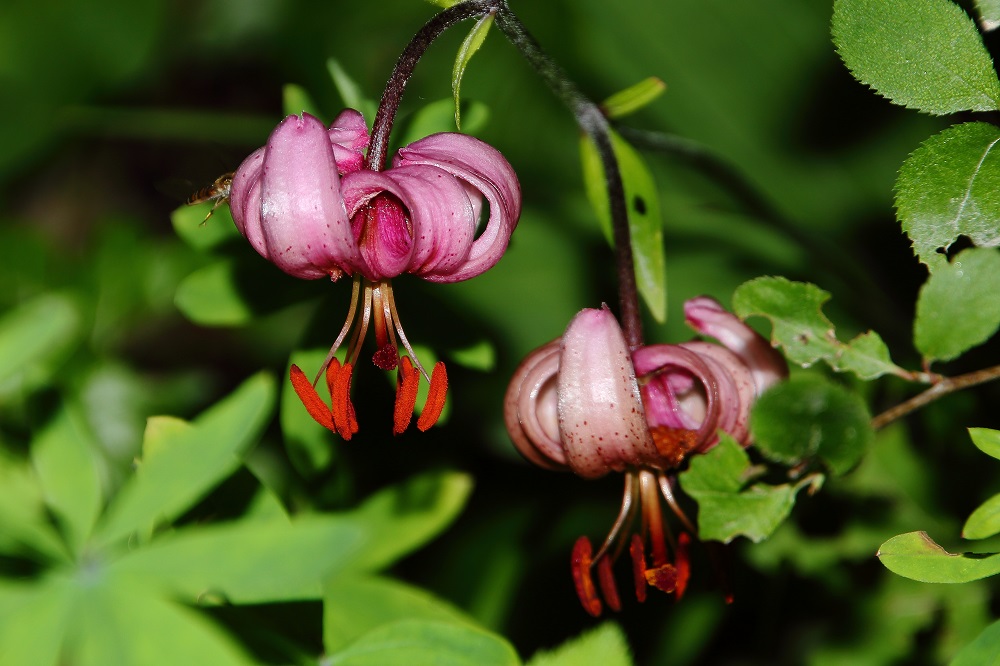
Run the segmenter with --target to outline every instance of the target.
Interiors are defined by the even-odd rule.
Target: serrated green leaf
[[[220,261],[195,271],[184,279],[178,287],[175,297],[176,306],[192,321],[203,326],[236,326],[248,323],[253,317],[253,311],[241,292],[235,278],[235,263],[231,261]]]
[[[738,536],[745,536],[757,543],[769,537],[788,516],[794,504],[796,489],[788,485],[773,486],[759,482],[745,489],[746,476],[750,468],[749,456],[731,437],[723,436],[714,448],[705,453],[691,458],[689,469],[679,475],[680,487],[698,503],[698,525],[699,537],[704,540],[716,540],[728,543]]]
[[[962,536],[967,539],[984,539],[1000,533],[1000,493],[992,497],[976,508],[963,525]]]
[[[835,370],[853,372],[862,379],[869,380],[888,373],[902,375],[908,374],[892,362],[888,355],[888,349],[877,334],[870,331],[845,344],[837,339],[833,323],[822,313],[822,306],[831,298],[829,293],[810,283],[794,282],[781,277],[761,277],[739,285],[733,296],[733,309],[739,317],[764,316],[772,322],[771,340],[773,345],[782,347],[788,360],[807,368],[820,359],[826,362]]]
[[[769,459],[786,464],[793,465],[812,457],[819,457],[834,474],[841,475],[853,468],[869,448],[873,439],[869,413],[863,399],[840,386],[821,378],[808,376],[793,378],[774,386],[757,399],[751,414],[750,427],[757,449]]]
[[[980,579],[1000,573],[1000,554],[953,554],[946,551],[929,537],[926,532],[918,531],[896,536],[882,544],[877,554],[883,565],[892,572],[904,577],[923,582],[934,583],[962,583]]]
[[[997,109],[1000,104],[1000,85],[989,55],[973,22],[958,5],[948,0],[837,0],[834,6],[832,29],[834,41],[845,64],[855,77],[895,103],[934,114],[947,114],[966,110],[985,111]]]
[[[59,525],[71,550],[76,554],[90,533],[102,507],[102,497],[97,450],[83,417],[73,408],[64,406],[32,443],[31,458],[39,480],[45,502],[59,519]]]
[[[324,603],[323,624],[324,646],[327,653],[335,653],[343,649],[366,633],[385,625],[407,619],[431,620],[458,624],[473,625],[472,620],[457,608],[425,591],[392,579],[368,576],[334,577],[324,585],[323,595]]]
[[[364,96],[361,89],[353,79],[349,76],[336,59],[330,58],[327,62],[327,69],[333,83],[346,107],[354,109],[361,112],[368,126],[372,124],[376,110],[376,105],[374,101]]]
[[[949,666],[1000,666],[1000,621],[996,621],[984,630],[970,643],[963,647],[951,662]]]
[[[904,161],[895,185],[897,217],[912,243],[915,255],[933,271],[947,262],[943,252],[963,235],[977,246],[989,247],[1000,244],[1000,150],[994,150],[1000,138],[1000,129],[985,122],[972,122],[954,126],[929,138]]]
[[[82,315],[76,302],[68,295],[51,293],[24,303],[4,314],[0,322],[0,396],[12,391],[29,389],[43,384],[49,380],[57,364],[81,335]]]
[[[208,201],[197,205],[184,205],[174,210],[171,215],[171,222],[175,232],[184,242],[195,249],[204,251],[220,245],[229,239],[241,237],[232,219],[228,204],[222,204],[215,208],[215,201]],[[205,218],[210,212],[212,217]]]
[[[662,230],[662,220],[659,193],[651,173],[639,153],[615,132],[609,130],[612,144],[623,182],[637,284],[639,291],[655,319],[662,324],[666,317],[666,262]],[[612,222],[603,165],[597,147],[587,134],[581,137],[581,160],[586,193],[607,240],[613,246]]]
[[[1000,431],[986,428],[969,428],[968,431],[971,438],[976,447],[983,452],[992,457],[1000,460]]]
[[[308,113],[318,118],[323,118],[318,107],[306,89],[296,84],[285,84],[282,89],[282,94],[283,110],[285,115],[300,115],[303,113]]]
[[[494,634],[468,626],[425,620],[405,620],[380,627],[364,635],[349,647],[328,657],[329,666],[518,666],[521,662],[513,648],[502,638]]]
[[[529,661],[527,666],[632,666],[633,661],[625,635],[616,623],[607,622],[595,628],[565,642],[554,650],[537,652]]]
[[[610,96],[602,102],[600,106],[605,116],[611,119],[617,119],[635,112],[649,104],[661,95],[666,89],[666,84],[657,77],[648,77],[634,85]]]
[[[265,374],[259,374],[247,380],[229,396],[207,410],[194,421],[194,427],[177,431],[175,440],[162,446],[126,483],[110,505],[98,530],[99,539],[105,543],[120,539],[137,529],[146,529],[156,521],[169,521],[181,513],[239,466],[242,453],[255,442],[257,436],[269,418],[274,403],[275,387],[273,378]]]
[[[400,123],[401,138],[400,145],[407,145],[432,134],[440,132],[455,131],[455,118],[454,101],[450,99],[441,99],[424,105]],[[462,116],[464,124],[464,132],[468,134],[475,134],[485,127],[489,118],[489,109],[482,102],[466,100],[462,104]]]
[[[961,252],[950,262],[940,265],[921,288],[918,298],[914,328],[914,344],[927,361],[950,360],[991,338],[1000,326],[1000,299],[996,298],[997,286],[1000,282],[1000,252],[992,248],[970,248]]]
[[[452,87],[454,102],[454,118],[456,128],[461,129],[461,109],[460,92],[461,82],[466,68],[473,55],[477,52],[484,42],[493,23],[494,13],[487,13],[479,19],[461,44],[454,63],[452,75]]]

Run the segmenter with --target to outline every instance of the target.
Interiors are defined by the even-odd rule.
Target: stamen
[[[640,493],[644,526],[649,536],[649,540],[652,550],[652,559],[654,567],[661,567],[669,562],[664,534],[664,526],[655,477],[649,470],[641,470],[639,474],[640,486]]]
[[[666,593],[675,591],[678,577],[676,568],[672,565],[668,563],[661,566],[646,570],[644,575],[647,583]]]
[[[681,521],[685,528],[691,533],[698,533],[692,522],[679,505],[674,495],[673,490],[674,477],[669,477],[665,474],[661,472],[657,477],[661,492],[668,505],[674,513]]]
[[[345,322],[340,332],[319,369],[314,383],[318,382],[319,378],[326,370],[340,346],[352,327],[359,299],[361,276],[355,276],[352,285],[352,291],[348,314]]]
[[[416,401],[420,375],[408,357],[404,356],[400,361],[397,383],[397,388],[394,412],[394,418],[393,433],[398,435],[405,431],[411,420]]]
[[[440,361],[435,364],[430,378],[428,394],[416,426],[421,432],[426,431],[438,421],[445,405],[447,395],[448,381],[444,363]]]
[[[601,591],[606,603],[612,610],[617,612],[621,610],[621,604],[613,574],[612,567],[612,560],[608,557],[604,557],[598,561],[597,565],[598,581]]]
[[[578,596],[586,612],[595,617],[599,617],[602,610],[602,605],[591,577],[590,571],[592,562],[591,558],[592,550],[590,542],[585,536],[581,536],[576,542],[572,551],[571,566],[574,582]]]
[[[289,375],[291,383],[295,392],[311,417],[319,424],[333,431],[337,432],[330,409],[325,404],[312,384],[301,369],[297,365],[293,364],[290,369]]]
[[[327,375],[331,389],[331,410],[336,432],[344,439],[349,441],[358,430],[358,425],[355,411],[350,399],[350,387],[353,368],[352,363],[345,363],[340,369],[335,369],[332,361]]]
[[[635,483],[636,475],[635,471],[628,471],[626,475],[621,506],[617,517],[594,560],[600,560],[616,542],[623,529],[632,522],[637,504],[637,488]],[[623,541],[618,543],[618,550],[614,555],[616,559],[625,542]]]
[[[691,540],[690,535],[686,532],[681,532],[678,536],[678,540],[675,559],[676,577],[675,593],[678,601],[683,597],[690,575],[689,545]]]
[[[646,598],[647,586],[645,575],[646,570],[644,549],[644,545],[641,537],[637,534],[633,534],[629,551],[630,553],[633,565],[633,575],[636,597],[639,602],[644,602]]]

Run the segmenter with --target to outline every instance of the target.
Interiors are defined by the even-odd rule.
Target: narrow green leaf
[[[994,150],[1000,140],[1000,129],[990,123],[970,122],[951,127],[929,138],[904,161],[895,185],[897,217],[912,243],[915,255],[933,271],[947,262],[943,252],[963,235],[975,245],[988,247],[1000,244],[1000,150]]]
[[[380,627],[364,635],[349,647],[328,657],[329,666],[518,666],[521,662],[513,648],[502,638],[494,634],[468,626],[427,620],[405,620]]]
[[[103,505],[97,450],[83,417],[72,407],[64,406],[52,421],[32,443],[31,458],[40,482],[45,502],[60,520],[60,526],[71,549],[76,553],[89,535]]]
[[[65,663],[61,658],[61,651],[67,630],[72,620],[75,590],[70,581],[60,577],[45,577],[37,584],[14,591],[7,589],[17,595],[19,604],[15,611],[0,616],[0,658],[4,664],[40,666],[54,666]]]
[[[484,42],[493,23],[494,13],[489,13],[482,16],[477,22],[461,44],[454,63],[452,75],[452,87],[454,102],[454,118],[456,128],[461,129],[461,111],[460,91],[461,83],[465,70],[473,55],[477,52]]]
[[[992,248],[968,248],[957,255],[952,261],[942,265],[928,278],[919,293],[914,324],[914,344],[927,361],[950,360],[991,338],[1000,326],[1000,299],[996,298],[996,290],[1000,280],[1000,252]]]
[[[617,119],[635,112],[649,104],[661,95],[666,89],[666,84],[657,77],[648,77],[634,85],[610,96],[602,102],[600,106],[606,117],[610,119]]]
[[[171,214],[171,222],[175,232],[181,239],[191,247],[203,251],[216,247],[230,239],[241,237],[232,219],[228,204],[221,204],[216,208],[214,200],[195,205],[184,205],[174,210]],[[206,217],[211,211],[211,217]]]
[[[958,5],[948,0],[837,0],[834,6],[832,29],[834,41],[845,64],[855,77],[895,103],[934,114],[947,114],[966,110],[985,111],[997,109],[1000,104],[1000,86],[989,55],[973,22]]]
[[[529,661],[526,666],[632,666],[633,662],[626,637],[618,625],[610,621],[565,642],[554,650],[537,652]]]
[[[332,81],[346,107],[354,109],[361,112],[368,126],[372,124],[376,110],[376,105],[374,101],[364,96],[360,87],[346,72],[336,59],[330,58],[327,62],[327,68]]]
[[[33,468],[10,457],[4,450],[0,449],[0,529],[0,549],[9,552],[21,553],[27,547],[57,561],[71,559],[64,543],[47,519],[41,485]]]
[[[1000,533],[1000,494],[993,496],[973,511],[963,526],[962,537],[968,539],[984,539]]]
[[[403,620],[431,620],[473,626],[473,621],[457,608],[425,591],[388,578],[365,576],[334,577],[324,586],[323,595],[324,605],[323,624],[324,646],[327,653],[335,653],[343,649],[366,633],[388,624]]]
[[[833,323],[822,313],[822,306],[831,298],[829,293],[810,283],[794,282],[781,277],[761,277],[739,285],[733,296],[733,309],[739,317],[764,316],[772,322],[771,342],[776,346],[781,346],[789,361],[807,368],[819,360],[826,361],[835,371],[850,371],[866,381],[885,374],[908,375],[890,360],[886,345],[876,333],[870,331],[857,337],[846,344],[837,339]]]
[[[723,436],[714,448],[691,459],[689,469],[679,475],[681,487],[698,503],[698,531],[701,539],[729,542],[738,536],[745,536],[755,542],[765,540],[787,518],[794,504],[796,489],[788,485],[773,486],[761,483],[744,488],[750,468],[749,456],[731,437]]]
[[[447,8],[452,6],[462,0],[425,0],[429,3],[443,8]]]
[[[400,123],[400,145],[406,145],[435,133],[451,131],[455,131],[455,115],[454,100],[446,98],[425,104]],[[475,134],[485,127],[489,119],[489,109],[483,102],[464,100],[461,105],[464,133]]]
[[[244,382],[237,390],[199,416],[191,429],[180,429],[169,444],[161,444],[159,449],[122,488],[109,507],[97,533],[104,543],[125,537],[134,530],[146,528],[156,521],[169,521],[187,509],[239,466],[242,453],[253,444],[270,415],[274,403],[275,387],[273,378],[265,374],[258,374]]]
[[[838,385],[819,377],[806,376],[793,378],[774,386],[758,399],[751,414],[750,425],[756,448],[767,458],[786,464],[793,465],[815,456],[820,458],[835,475],[842,475],[854,467],[871,445],[874,435],[866,405],[860,397]]]
[[[996,621],[983,630],[973,641],[965,646],[961,650],[950,663],[950,666],[1000,666],[1000,621]]]
[[[968,432],[975,446],[988,455],[999,460],[1000,460],[1000,431],[986,428],[969,428]]]
[[[68,295],[49,293],[22,304],[6,313],[0,320],[0,396],[15,390],[25,390],[42,385],[49,380],[57,365],[81,335],[82,315],[76,302]]]
[[[192,321],[203,326],[236,326],[248,323],[253,317],[252,309],[243,296],[235,279],[235,263],[231,261],[219,261],[194,272],[183,280],[176,291],[175,303],[180,311]]]
[[[661,323],[666,319],[666,264],[659,193],[651,173],[639,153],[615,132],[611,131],[612,147],[617,159],[624,187],[637,283],[640,292],[654,318]],[[612,224],[603,164],[596,146],[587,134],[581,137],[581,160],[586,193],[608,242],[613,245]]]
[[[920,531],[898,535],[883,543],[877,554],[883,565],[891,571],[901,576],[922,582],[935,583],[962,583],[980,579],[1000,573],[1000,554],[953,554],[946,551],[929,537],[926,532]]]
[[[323,118],[318,107],[306,89],[296,84],[287,84],[283,86],[282,93],[283,108],[285,115],[300,115],[305,112],[319,118]]]

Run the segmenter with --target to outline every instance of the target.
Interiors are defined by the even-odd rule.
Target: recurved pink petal
[[[229,205],[235,225],[259,254],[266,257],[267,253],[261,224],[260,185],[265,148],[261,147],[252,153],[243,161],[234,174],[230,190]]]
[[[724,347],[703,341],[692,341],[679,345],[700,355],[712,371],[717,383],[719,393],[717,429],[721,429],[745,446],[749,443],[748,421],[750,408],[755,397],[755,387],[752,373],[743,361],[733,352]],[[699,450],[704,451],[716,444],[719,440],[716,436],[708,439]]]
[[[528,461],[546,469],[567,470],[566,458],[560,436],[557,405],[557,378],[559,367],[560,342],[556,340],[534,351],[525,358],[516,370],[505,395],[504,416],[507,429],[516,448]]]
[[[425,276],[429,281],[456,282],[478,275],[497,263],[505,251],[520,214],[521,200],[520,187],[513,169],[500,152],[483,142],[470,136],[453,133],[442,133],[426,137],[401,149],[393,160],[393,167],[422,164],[439,167],[473,187],[490,204],[490,218],[473,244],[467,260],[457,269],[447,274],[432,274]]]
[[[364,159],[364,150],[368,147],[369,133],[362,114],[354,109],[345,109],[335,118],[328,131],[338,169],[341,175],[359,170],[363,167]]]
[[[601,309],[584,309],[574,317],[562,338],[558,386],[558,406],[560,430],[568,464],[574,473],[587,478],[597,478],[612,470],[622,471],[628,467],[644,465],[659,465],[661,458],[650,435],[634,370],[621,329],[611,312],[605,307]]]
[[[409,196],[388,173],[363,170],[345,175],[342,182],[342,191],[352,226],[352,232],[357,240],[363,262],[359,269],[366,278],[374,281],[395,277],[406,271],[413,253],[413,239],[406,208],[409,202]]]

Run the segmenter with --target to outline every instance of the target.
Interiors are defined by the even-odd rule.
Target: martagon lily
[[[349,386],[369,326],[373,327],[377,346],[371,361],[382,370],[398,370],[393,429],[399,435],[412,420],[420,376],[430,383],[428,396],[417,425],[425,431],[437,421],[445,402],[448,381],[443,363],[437,363],[429,374],[420,363],[401,326],[390,280],[406,272],[432,282],[456,282],[479,275],[497,263],[505,251],[520,214],[520,187],[512,167],[496,149],[473,137],[454,133],[433,134],[399,150],[387,171],[365,168],[365,152],[370,138],[361,113],[347,108],[326,128],[320,120],[306,113],[286,117],[271,134],[266,144],[244,160],[233,176],[229,200],[235,224],[257,252],[290,275],[305,279],[353,277],[352,296],[347,319],[313,382],[294,364],[289,374],[294,389],[314,420],[348,440],[358,429]],[[331,408],[326,406],[314,386],[325,373],[331,396]],[[343,364],[334,356],[345,340],[347,345]],[[488,202],[489,218],[483,223],[484,199]]]
[[[644,602],[648,585],[682,597],[689,577],[688,545],[695,530],[674,497],[675,473],[688,456],[706,451],[718,443],[718,431],[724,431],[745,446],[751,443],[747,424],[752,403],[764,390],[787,375],[786,361],[770,344],[713,299],[700,296],[685,303],[685,319],[695,330],[718,340],[722,345],[698,340],[675,345],[657,344],[643,346],[629,353],[621,328],[608,308],[582,310],[571,322],[562,337],[532,352],[517,369],[505,397],[505,423],[516,449],[530,462],[548,469],[569,471],[591,480],[612,471],[625,473],[625,487],[619,515],[596,555],[587,537],[580,537],[573,550],[572,571],[577,592],[586,611],[597,617],[602,611],[601,595],[613,611],[621,608],[611,565],[628,545],[637,600]],[[662,517],[660,497],[676,512],[686,529],[674,537]],[[641,532],[629,535],[637,511],[641,514]],[[596,569],[598,582],[595,587],[591,571]],[[675,554],[670,558],[668,541]]]

